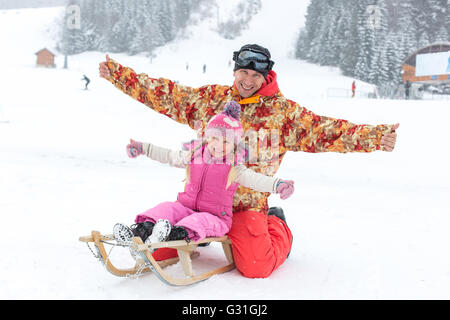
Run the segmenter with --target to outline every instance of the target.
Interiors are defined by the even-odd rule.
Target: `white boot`
[[[113,230],[113,234],[115,239],[118,243],[122,243],[126,244],[127,243],[131,243],[131,240],[134,236],[131,229],[127,225],[120,223],[118,223],[114,225]]]
[[[125,244],[130,245],[132,243],[132,239],[134,235],[131,228],[126,225],[121,223],[117,223],[114,227],[113,230],[113,234],[116,241],[120,244]],[[130,246],[129,246],[129,250],[131,255],[134,260],[138,260],[138,252]]]
[[[168,237],[170,233],[171,229],[171,225],[169,221],[165,219],[159,219],[153,228],[152,234],[149,236],[145,242],[147,244],[161,242],[165,242]],[[155,250],[151,250],[152,252]]]

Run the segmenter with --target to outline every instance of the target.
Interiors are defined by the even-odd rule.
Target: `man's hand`
[[[108,67],[108,63],[110,59],[109,58],[108,54],[106,54],[106,61],[99,64],[99,69],[100,77],[102,78],[109,79],[111,76],[111,74]]]
[[[396,124],[393,128],[391,133],[387,134],[386,134],[382,137],[381,142],[382,150],[389,152],[391,152],[394,150],[396,142],[397,137],[396,130],[399,128],[400,124]]]

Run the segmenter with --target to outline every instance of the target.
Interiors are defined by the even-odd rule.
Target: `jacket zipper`
[[[209,166],[210,165],[206,165],[205,169],[203,170],[202,175],[200,186],[196,196],[195,207],[196,211],[199,211],[198,205],[198,201],[199,195],[203,188],[204,180],[204,179],[206,175],[206,171],[208,170]]]

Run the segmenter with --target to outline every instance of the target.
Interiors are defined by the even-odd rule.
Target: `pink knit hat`
[[[237,146],[242,138],[243,132],[243,128],[240,119],[241,107],[236,101],[231,101],[226,104],[223,112],[213,117],[209,122],[206,129],[205,133],[205,137],[220,136],[226,139],[232,139]]]

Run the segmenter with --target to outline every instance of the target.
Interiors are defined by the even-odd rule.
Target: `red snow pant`
[[[233,221],[231,229],[228,234],[228,236],[232,242],[232,247],[233,255],[237,270],[244,276],[250,278],[267,278],[285,261],[292,247],[292,236],[291,232],[285,223],[280,219],[274,216],[270,216],[254,211],[246,211],[233,214]],[[163,248],[155,251],[153,254],[156,260],[163,260],[176,256],[176,250]]]

